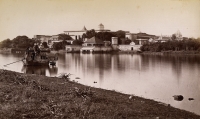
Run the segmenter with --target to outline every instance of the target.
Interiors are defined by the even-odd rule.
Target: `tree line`
[[[94,31],[96,30],[92,29],[90,30],[89,30],[81,36],[83,37],[78,39],[77,39],[72,42],[72,45],[82,45],[83,43],[83,39],[88,38],[88,39],[94,37],[94,36],[102,40],[103,41],[110,41],[111,43],[111,38],[114,37],[118,37],[119,39],[121,38],[125,38],[125,31],[120,30],[116,32],[96,32]],[[8,39],[6,39],[0,42],[0,48],[19,48],[24,49],[28,47],[31,47],[35,44],[33,43],[38,43],[42,42],[33,38],[28,38],[28,37],[24,35],[25,36],[18,36],[12,40]],[[66,45],[70,45],[71,43],[67,41],[72,39],[72,37],[66,34],[58,34],[58,39],[62,41],[63,42],[57,42],[53,44],[53,49],[57,50],[64,49]],[[47,43],[42,44],[47,47]],[[128,42],[129,44],[129,41]]]
[[[156,52],[172,50],[172,51],[187,50],[191,50],[200,51],[200,38],[194,39],[195,38],[184,39],[180,41],[176,40],[175,35],[174,35],[171,40],[162,43],[162,42],[151,43],[143,45],[141,48],[142,51],[149,51]],[[121,31],[113,32],[95,32],[94,28],[93,30],[89,30],[81,36],[83,37],[75,40],[73,40],[72,45],[82,45],[83,43],[83,39],[88,38],[88,39],[94,37],[94,36],[102,40],[103,41],[109,41],[111,42],[112,37],[125,38],[125,31],[119,30]],[[0,48],[19,48],[24,49],[28,47],[32,47],[34,44],[35,43],[40,43],[41,41],[32,38],[28,38],[27,36],[18,36],[12,40],[8,39],[6,39],[0,42]],[[63,42],[58,42],[53,44],[53,49],[56,50],[64,49],[66,45],[70,45],[71,43],[67,41],[72,39],[71,36],[70,36],[66,34],[58,34],[59,36],[58,38]],[[125,42],[125,44],[130,44],[131,40],[126,39]],[[48,47],[47,43],[45,41],[42,45],[46,48]],[[119,39],[119,44],[121,44],[120,41]]]
[[[168,50],[174,51],[178,51],[183,50],[181,51],[185,50],[186,51],[191,50],[196,51],[200,51],[200,38],[194,39],[195,38],[191,38],[187,39],[186,41],[186,39],[178,41],[179,40],[172,40],[165,42],[161,42],[151,43],[143,45],[140,49],[143,51],[159,52],[164,51],[170,51]]]
[[[103,41],[110,41],[111,42],[112,37],[118,37],[118,39],[120,44],[120,40],[119,39],[121,38],[125,38],[125,34],[126,32],[121,30],[114,32],[103,32],[105,31],[101,32],[97,32],[93,29],[89,30],[81,36],[84,38],[82,39],[87,38],[89,39],[95,36],[96,37]]]
[[[18,36],[12,40],[8,39],[4,40],[0,42],[0,48],[23,48],[21,49],[33,46],[36,41],[27,37],[28,36]]]
[[[32,38],[28,38],[28,37],[24,35],[25,36],[18,36],[12,40],[8,39],[6,39],[0,42],[0,48],[13,48],[26,49],[27,47],[31,47],[35,44],[33,43],[37,43],[40,44],[41,42],[42,41]],[[72,39],[71,36],[70,36],[66,34],[58,34],[58,39],[61,40],[62,40],[62,42],[54,43],[53,46],[54,49],[57,50],[63,49],[65,45],[70,44],[66,41],[68,40],[71,40]],[[48,43],[47,42],[43,42],[42,45],[45,48],[49,48],[48,45]]]

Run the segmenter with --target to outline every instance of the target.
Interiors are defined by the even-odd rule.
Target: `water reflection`
[[[54,66],[22,66],[21,72],[28,74],[32,74],[43,75],[47,76],[45,75],[53,76],[57,75],[58,71],[58,68]]]

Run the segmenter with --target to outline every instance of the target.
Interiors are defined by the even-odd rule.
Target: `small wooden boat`
[[[36,52],[33,51],[35,50],[30,50],[26,52],[25,55],[24,59],[22,60],[24,65],[27,66],[38,66],[51,65],[55,65],[57,60],[58,60],[58,58],[55,54],[44,51],[40,50],[42,51],[36,53]]]

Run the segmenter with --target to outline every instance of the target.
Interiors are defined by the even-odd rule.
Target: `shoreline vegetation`
[[[70,80],[66,78],[48,77],[39,75],[31,74],[24,74],[6,70],[0,69],[0,118],[43,118],[47,119],[62,118],[105,118],[109,119],[114,118],[152,118],[156,119],[161,118],[200,118],[200,116],[190,112],[175,108],[167,104],[162,103],[132,95],[124,94],[118,92],[86,86]]]
[[[168,50],[168,51],[143,51],[139,52],[138,50],[138,52],[134,51],[120,51],[104,52],[95,52],[91,54],[97,54],[101,53],[106,54],[114,54],[112,53],[117,54],[144,54],[151,55],[149,54],[154,55],[200,55],[200,51],[196,51],[192,50],[188,51],[183,50],[179,51]],[[4,48],[4,50],[0,50],[0,53],[3,54],[24,54],[25,50],[24,48],[24,50],[20,49],[17,53],[13,52],[10,52],[13,50],[9,49],[5,50]],[[59,54],[67,53],[67,51],[63,50],[56,51],[54,50],[49,52],[56,53],[61,53]],[[72,53],[81,53],[79,52],[69,52]]]

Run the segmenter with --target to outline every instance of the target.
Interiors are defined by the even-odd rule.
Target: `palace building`
[[[78,39],[82,39],[82,35],[87,32],[87,30],[85,26],[84,26],[82,30],[77,30],[73,31],[69,30],[71,31],[64,31],[64,33],[71,36],[74,40]],[[98,26],[98,29],[95,30],[95,32],[110,32],[110,30],[106,29],[104,29],[104,26],[101,22]]]

